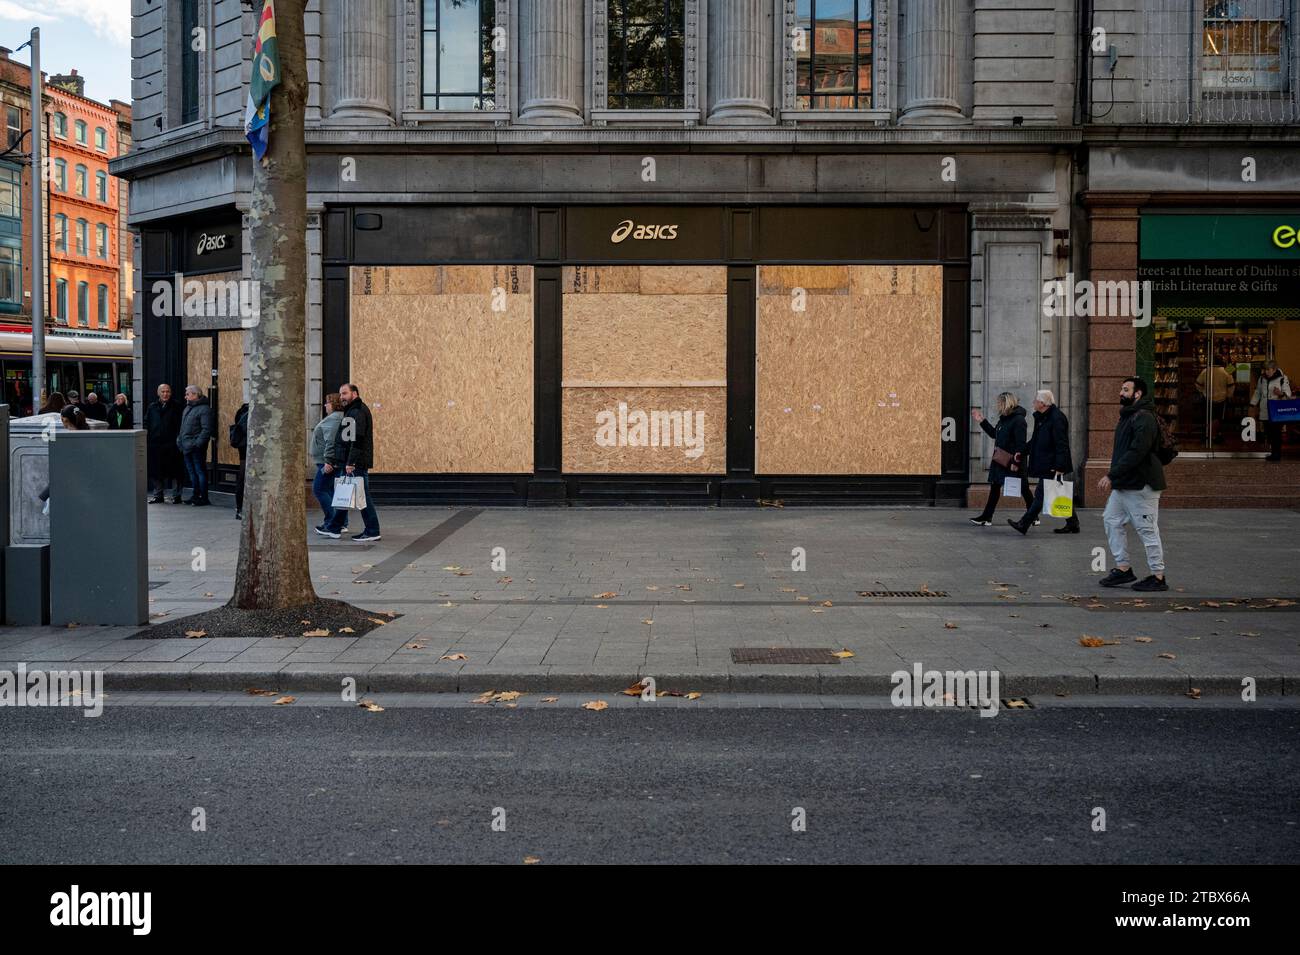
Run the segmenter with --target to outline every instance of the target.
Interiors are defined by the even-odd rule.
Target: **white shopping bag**
[[[1009,497],[1020,497],[1022,493],[1021,477],[1006,477],[1004,480],[1003,495]]]
[[[1053,517],[1067,519],[1073,516],[1073,482],[1067,481],[1058,481],[1046,477],[1043,481],[1044,495],[1044,509]]]
[[[363,481],[355,477],[343,476],[335,479],[334,493],[331,505],[334,509],[355,509],[360,510],[366,507],[365,487]]]

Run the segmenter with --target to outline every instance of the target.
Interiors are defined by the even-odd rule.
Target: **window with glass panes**
[[[59,213],[55,215],[54,239],[56,251],[67,251],[67,236],[68,220],[65,214]]]
[[[802,109],[866,109],[872,106],[873,13],[872,0],[797,0],[797,24],[803,31],[804,43],[794,51],[796,62],[796,105]]]
[[[54,164],[54,185],[59,192],[67,192],[67,164],[65,160],[61,159],[55,159]]]
[[[21,248],[6,245],[0,246],[0,303],[15,305],[23,305],[22,284],[22,271]]]
[[[20,108],[9,105],[6,109],[7,131],[7,145],[11,147],[18,141],[22,134],[22,118]]]
[[[89,283],[84,281],[79,281],[77,287],[78,324],[82,326],[87,326],[89,319]]]
[[[608,23],[607,106],[612,109],[680,109],[684,107],[685,41],[685,0],[608,0]]]
[[[88,170],[86,166],[78,163],[75,167],[74,182],[74,188],[77,195],[84,197],[88,197]]]
[[[60,112],[56,112],[53,116],[53,127],[55,135],[65,139],[67,135],[67,119],[66,115]]]
[[[17,219],[21,218],[22,206],[21,171],[0,164],[0,216]]]
[[[107,133],[104,127],[96,127],[95,132],[95,146],[97,150],[103,151],[107,151]]]
[[[96,197],[99,202],[108,202],[107,179],[107,174],[102,171],[96,171]]]
[[[76,143],[85,144],[87,141],[87,123],[83,120],[76,120],[74,126]]]
[[[80,218],[76,220],[75,237],[75,253],[81,255],[86,255],[88,247],[88,221],[84,219]]]
[[[62,278],[56,279],[56,299],[55,314],[57,319],[62,323],[67,324],[68,318],[68,295],[67,280]]]
[[[195,31],[199,25],[198,0],[180,0],[180,28],[178,40],[180,47],[180,123],[195,122],[199,116],[199,54],[195,48]]]
[[[104,328],[108,326],[108,286],[100,283],[97,287],[97,322],[99,327]]]
[[[96,224],[96,255],[101,259],[108,259],[108,229],[107,225],[103,223]]]
[[[495,56],[492,31],[495,23],[495,0],[424,0],[422,7],[422,108],[428,110],[490,110],[495,108]]]
[[[1225,92],[1280,91],[1285,89],[1286,12],[1286,0],[1203,0],[1201,88],[1208,92]]]

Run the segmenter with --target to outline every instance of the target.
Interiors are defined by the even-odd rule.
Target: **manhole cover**
[[[859,596],[865,597],[888,598],[901,598],[948,597],[947,592],[931,591],[903,591],[881,590],[879,591],[863,591],[857,592]]]
[[[789,647],[771,648],[759,648],[743,647],[731,649],[732,662],[740,664],[790,664],[837,665],[840,661],[829,648],[793,648]]]

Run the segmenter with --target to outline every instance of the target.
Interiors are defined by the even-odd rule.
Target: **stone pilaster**
[[[393,25],[392,10],[393,0],[339,0],[339,10],[335,17],[339,28],[338,45],[341,60],[333,67],[338,70],[338,96],[331,117],[355,122],[391,124],[393,75],[392,60],[393,43],[390,33]]]
[[[583,122],[583,82],[585,18],[582,0],[523,0],[521,7],[519,42],[521,74],[519,123],[551,125],[579,124]]]
[[[771,4],[765,0],[708,0],[708,87],[709,105],[708,122],[712,124],[769,124],[773,122],[771,98],[772,81],[771,76],[773,50]]]
[[[906,0],[903,52],[906,64],[906,88],[900,112],[900,123],[915,125],[956,125],[969,123],[969,119],[962,115],[958,98],[960,73],[958,60],[960,20],[958,0]]]

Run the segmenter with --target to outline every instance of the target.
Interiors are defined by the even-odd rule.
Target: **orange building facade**
[[[108,161],[118,155],[119,117],[116,110],[80,95],[72,89],[58,84],[60,80],[72,80],[71,87],[79,85],[75,70],[72,77],[52,77],[45,101],[48,153],[46,174],[47,180],[48,280],[46,309],[52,323],[78,330],[117,332],[120,324],[120,213],[118,180],[109,174]]]

